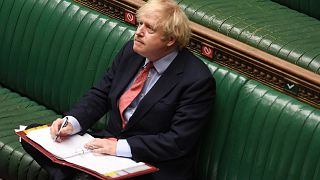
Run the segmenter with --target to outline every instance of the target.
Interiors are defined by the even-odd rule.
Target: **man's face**
[[[170,39],[164,39],[163,34],[163,32],[161,28],[156,28],[156,24],[158,20],[157,15],[156,17],[157,13],[152,15],[144,15],[140,17],[139,25],[136,32],[134,37],[134,41],[133,50],[137,53],[147,58],[152,61],[155,61],[161,58],[171,52],[172,48],[173,43],[174,44],[175,40]]]

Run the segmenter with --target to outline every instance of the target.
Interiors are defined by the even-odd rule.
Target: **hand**
[[[90,150],[92,150],[92,152],[97,153],[113,155],[115,156],[116,154],[117,140],[113,138],[106,139],[96,138],[90,142],[86,144],[85,145],[84,147]]]
[[[58,137],[56,141],[58,142],[62,142],[65,138],[72,134],[73,130],[73,127],[71,123],[69,123],[64,127],[62,128]],[[58,133],[59,130],[64,120],[65,119],[59,118],[55,120],[52,124],[50,128],[51,137],[54,139],[57,137]]]

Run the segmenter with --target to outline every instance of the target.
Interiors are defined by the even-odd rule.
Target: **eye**
[[[152,34],[156,32],[156,28],[148,23],[142,21],[138,21],[138,27],[141,28],[145,29],[149,34]]]
[[[151,34],[155,33],[155,28],[149,25],[145,26],[147,27],[147,30],[149,34]]]

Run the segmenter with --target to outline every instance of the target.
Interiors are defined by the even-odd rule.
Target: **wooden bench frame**
[[[216,63],[234,70],[249,77],[289,95],[294,97],[315,107],[320,109],[320,75],[312,72],[274,56],[263,51],[241,42],[219,33],[196,23],[191,22],[192,34],[191,40],[188,47],[191,51],[208,59]],[[90,8],[117,19],[135,26],[137,25],[135,14],[137,9],[142,6],[145,2],[141,0],[114,0],[110,1],[102,0],[74,0],[79,3]]]

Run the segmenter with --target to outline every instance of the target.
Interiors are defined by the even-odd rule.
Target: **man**
[[[151,0],[138,10],[137,17],[139,24],[133,41],[128,42],[117,55],[104,77],[93,87],[85,95],[70,111],[65,114],[68,118],[69,122],[66,127],[62,128],[57,141],[62,141],[67,136],[77,133],[83,134],[102,116],[108,111],[111,116],[105,131],[94,134],[97,138],[84,146],[94,152],[132,158],[137,161],[146,162],[159,168],[158,172],[142,176],[136,179],[179,180],[193,179],[193,173],[197,144],[202,128],[205,123],[209,113],[215,93],[215,82],[206,65],[185,48],[189,40],[190,34],[189,22],[186,16],[174,0]],[[65,170],[59,166],[46,163],[37,158],[34,152],[24,145],[27,151],[47,170],[53,179],[62,179],[70,176],[62,174],[70,174],[70,170]],[[51,136],[56,137],[64,119],[56,119],[51,126]],[[136,81],[143,81],[142,91],[138,90],[138,95],[133,95],[139,85]],[[141,78],[143,73],[149,76],[146,80]]]

